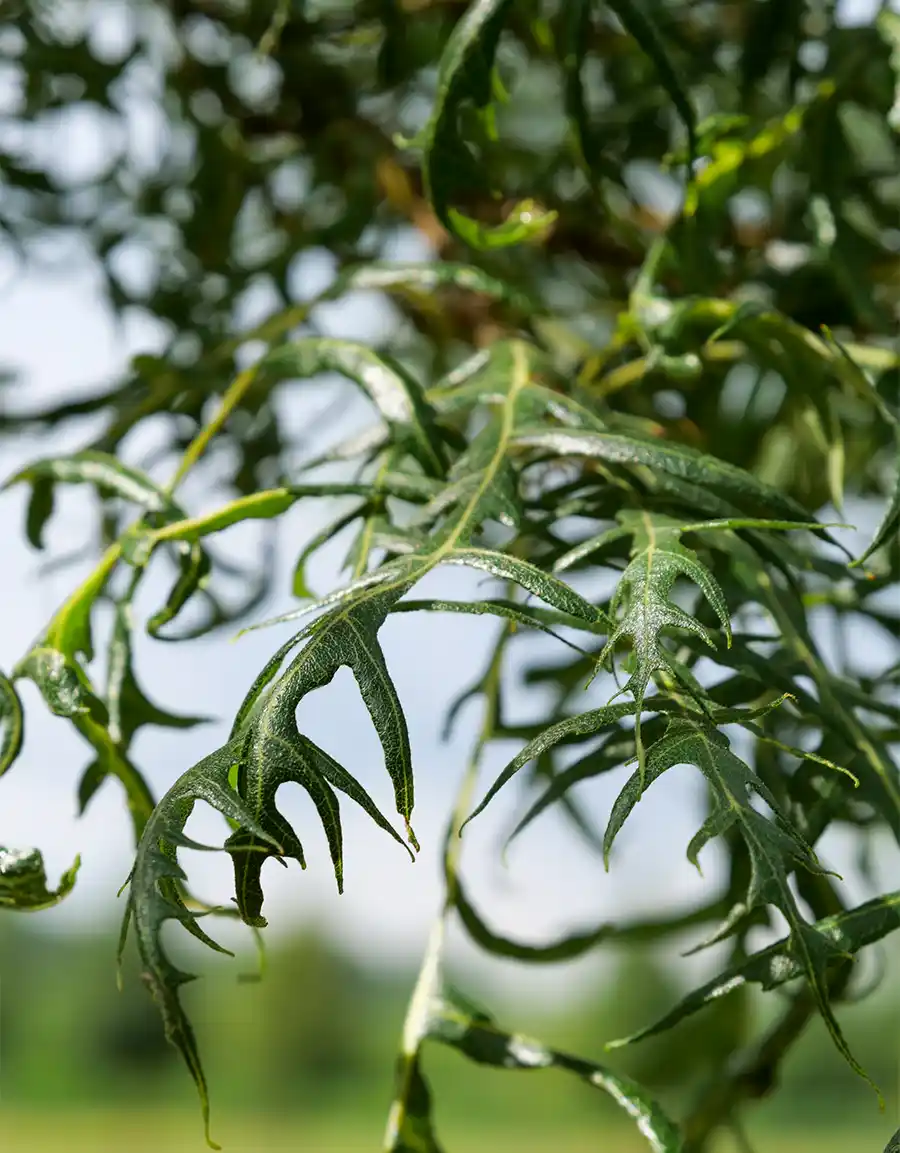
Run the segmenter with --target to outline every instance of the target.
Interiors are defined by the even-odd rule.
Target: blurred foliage
[[[900,896],[876,893],[855,908],[815,852],[828,829],[849,831],[864,860],[878,830],[900,837],[898,375],[900,18],[885,5],[869,23],[831,0],[521,0],[220,0],[15,3],[1,33],[0,229],[22,266],[88,254],[119,318],[152,321],[158,347],[134,358],[124,378],[41,406],[29,403],[27,381],[3,382],[0,434],[81,428],[81,451],[44,457],[9,479],[30,489],[26,534],[39,549],[61,485],[88,485],[100,499],[99,563],[0,685],[0,773],[14,764],[24,732],[16,680],[33,680],[51,712],[68,718],[94,752],[77,789],[82,810],[111,778],[123,786],[137,845],[123,936],[133,926],[145,979],[209,1109],[198,1045],[178,994],[190,978],[162,949],[161,929],[172,918],[213,948],[196,902],[176,858],[195,802],[207,801],[229,822],[236,916],[263,929],[261,867],[268,857],[305,863],[304,845],[274,804],[284,782],[307,790],[326,833],[338,888],[343,884],[341,793],[414,854],[414,774],[406,721],[377,637],[390,613],[469,612],[502,619],[491,661],[464,699],[481,698],[483,719],[445,847],[446,898],[407,1013],[385,1147],[398,1153],[439,1153],[422,1050],[444,1045],[484,1068],[562,1069],[625,1106],[655,1150],[699,1153],[777,1083],[786,1054],[817,1018],[848,1065],[867,1079],[836,1012],[859,994],[857,955],[897,927]],[[725,889],[686,914],[594,928],[542,946],[505,939],[486,923],[460,877],[458,832],[516,775],[531,791],[513,836],[555,804],[608,863],[619,829],[660,774],[690,764],[702,777],[709,804],[688,859],[715,839],[728,855]],[[337,500],[333,521],[300,548],[288,620],[311,616],[254,680],[227,740],[156,800],[130,748],[140,725],[196,725],[152,703],[132,666],[133,598],[160,553],[175,569],[170,595],[146,626],[157,640],[185,640],[250,615],[270,589],[273,568],[267,548],[241,567],[209,548],[209,538],[240,522],[277,520],[298,501]],[[487,953],[533,963],[567,960],[609,941],[646,944],[701,929],[695,948],[727,942],[724,968],[688,995],[645,972],[647,1025],[609,1020],[634,1065],[600,1064],[513,1032],[442,980],[443,927],[454,916]],[[404,832],[398,833],[349,771],[297,729],[296,706],[347,666],[354,675],[379,738]],[[296,1003],[292,1031],[316,1044],[261,1038],[254,1067],[272,1070],[261,1093],[278,1097],[281,1069],[302,1070],[309,1087],[362,1061],[351,1019],[336,1008],[334,966],[311,953],[301,962],[322,998]],[[530,628],[566,642],[566,663],[530,658],[524,681],[551,690],[528,724],[510,724],[504,702],[518,633]],[[53,890],[37,851],[3,850],[0,904],[34,910],[66,895],[75,869]],[[469,603],[410,599],[416,583],[448,562],[486,572],[497,593]],[[577,784],[633,763],[602,836],[578,803]],[[307,561],[349,529],[348,583],[317,600],[308,588]],[[472,794],[483,748],[514,737],[527,742],[472,811]],[[881,524],[855,561],[835,534],[844,509],[880,510]],[[156,1071],[155,1043],[131,1007],[134,1024],[97,1042]],[[361,437],[340,440],[347,408],[333,374],[355,383],[377,415]],[[346,339],[341,326],[374,293],[384,325],[369,345]],[[789,987],[781,1012],[759,1029],[745,1005],[750,988]],[[298,383],[329,376],[330,407],[299,422]],[[199,513],[178,492],[187,476],[224,502]],[[139,431],[152,425],[162,439],[151,461],[134,460]],[[101,654],[96,607],[107,598],[116,611]],[[760,926],[786,934],[760,950],[749,935]],[[680,1086],[690,1102],[662,1100]]]
[[[206,967],[191,1002],[218,1089],[231,1110],[334,1119],[355,1100],[376,1115],[389,1088],[389,1066],[410,977],[399,967],[373,973],[314,933],[277,940],[269,949],[265,981],[236,983],[233,966]],[[115,992],[106,934],[56,933],[50,939],[12,917],[0,923],[0,965],[4,994],[0,1004],[0,1026],[4,1035],[4,1111],[134,1107],[150,1093],[159,1112],[178,1107],[186,1101],[185,1084],[171,1061],[155,1008],[142,989],[131,958],[120,994]],[[602,1041],[627,1027],[635,1015],[664,1009],[682,992],[665,957],[639,948],[629,949],[561,1003],[540,1004],[511,989],[501,996],[505,1012],[516,1012],[557,1043],[586,1053],[602,1051]],[[616,1118],[590,1095],[559,1082],[533,1086],[524,1096],[515,1078],[484,1079],[468,1075],[460,1060],[441,1062],[441,1116],[465,1116],[478,1123],[515,1132],[539,1124],[550,1107],[562,1126],[610,1125]],[[637,1048],[613,1055],[614,1067],[645,1082],[672,1104],[686,1103],[730,1049],[735,1002],[726,998],[707,1014]],[[790,1091],[764,1106],[767,1124],[819,1131],[824,1124],[864,1125],[871,1115],[865,1089],[852,1093],[839,1060],[814,1029],[790,1058],[786,1075]],[[871,999],[852,1009],[850,1029],[869,1067],[887,1082],[896,1059],[893,1031],[884,1028],[885,1016],[897,1016],[897,983],[892,979]],[[764,1006],[754,1003],[737,1011],[757,1016]],[[238,965],[252,969],[249,955]]]

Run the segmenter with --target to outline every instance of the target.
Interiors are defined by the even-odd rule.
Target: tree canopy
[[[614,1096],[659,1153],[698,1153],[776,1080],[781,1057],[816,1013],[853,1071],[866,1077],[840,1030],[838,1004],[856,993],[854,957],[897,926],[898,893],[878,893],[854,908],[815,848],[829,828],[847,827],[861,848],[882,828],[899,837],[900,595],[898,400],[900,17],[885,5],[869,23],[828,0],[545,0],[292,0],[48,5],[22,1],[0,38],[8,89],[0,145],[3,242],[25,262],[51,258],[60,237],[74,237],[103,271],[110,308],[159,322],[163,346],[134,358],[124,378],[36,409],[24,381],[4,386],[0,434],[90,425],[79,452],[38,458],[7,482],[30,487],[26,536],[39,549],[59,485],[86,484],[98,493],[97,566],[0,682],[0,770],[13,765],[23,734],[16,680],[33,680],[51,712],[69,718],[93,752],[76,785],[82,810],[106,781],[119,782],[135,833],[123,939],[133,931],[146,980],[209,1108],[199,1051],[177,991],[189,977],[166,956],[159,933],[169,918],[218,948],[177,859],[195,801],[207,801],[227,819],[238,915],[257,931],[264,926],[262,866],[269,857],[306,864],[302,842],[274,803],[285,781],[307,790],[326,833],[338,889],[343,883],[340,793],[415,855],[413,749],[378,634],[389,614],[420,611],[483,614],[497,641],[487,669],[472,671],[483,719],[444,846],[446,895],[407,1014],[385,1149],[439,1153],[420,1052],[427,1041],[451,1045],[477,1063],[522,1070],[557,1067]],[[443,930],[454,916],[486,952],[531,963],[565,960],[613,940],[691,935],[695,948],[728,941],[729,964],[665,1015],[612,1045],[633,1044],[751,985],[792,990],[769,1033],[738,1035],[720,1077],[680,1122],[628,1077],[507,1030],[442,980]],[[514,776],[530,790],[513,837],[556,804],[609,867],[617,833],[661,773],[693,767],[706,785],[707,814],[686,852],[693,863],[713,840],[728,854],[724,887],[688,915],[592,928],[543,945],[509,940],[488,925],[457,874],[465,827]],[[150,702],[132,666],[133,599],[151,564],[168,555],[172,592],[145,627],[163,641],[251,622],[272,575],[266,552],[236,572],[244,587],[236,603],[220,593],[235,568],[210,538],[243,520],[273,521],[299,501],[336,500],[333,524],[303,545],[281,620],[299,627],[250,683],[228,739],[155,798],[130,750],[140,725],[194,725]],[[385,817],[351,771],[297,729],[296,707],[345,667],[352,672],[383,749],[400,828]],[[369,401],[373,420],[364,434],[335,444],[325,419],[301,440],[284,423],[285,400],[323,373],[349,378]],[[550,690],[527,725],[507,722],[503,692],[520,633],[536,628],[561,642],[553,660],[525,658],[525,678]],[[0,905],[38,909],[66,895],[76,868],[51,890],[37,849],[0,853]],[[370,345],[334,336],[322,322],[329,306],[364,290],[390,299],[390,323]],[[487,573],[491,590],[473,601],[422,599],[417,582],[447,563]],[[346,583],[317,598],[305,578],[308,559],[338,533],[347,537]],[[603,832],[578,803],[577,784],[630,765]],[[199,512],[182,501],[181,482],[215,455],[221,507]],[[477,780],[482,749],[513,737],[525,744],[491,785]],[[132,459],[130,433],[158,417],[166,439],[151,469]],[[844,522],[858,513],[880,523],[865,545],[848,551]],[[115,609],[100,663],[96,607],[106,599]],[[875,674],[859,650],[875,636],[880,656]],[[748,934],[765,925],[773,943],[754,951]]]

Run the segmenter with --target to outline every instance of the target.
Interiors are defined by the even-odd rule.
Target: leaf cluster
[[[282,783],[303,787],[324,830],[338,889],[344,885],[341,799],[349,799],[415,858],[413,748],[379,635],[389,616],[426,611],[495,617],[490,663],[447,718],[478,697],[484,715],[444,847],[445,899],[406,1018],[386,1149],[438,1153],[421,1053],[426,1041],[449,1045],[477,1063],[512,1069],[561,1068],[614,1096],[659,1153],[701,1153],[776,1068],[808,1017],[818,1012],[847,1063],[864,1077],[838,1022],[858,953],[896,928],[896,893],[849,908],[817,846],[828,829],[843,827],[864,847],[883,825],[900,838],[898,591],[900,580],[895,246],[897,33],[890,16],[869,27],[811,24],[802,5],[780,1],[711,5],[474,2],[463,12],[439,2],[412,16],[395,3],[280,8],[275,20],[257,4],[206,21],[221,51],[197,48],[191,5],[165,6],[167,27],[186,47],[163,67],[171,120],[195,129],[192,164],[165,163],[138,183],[124,154],[91,187],[99,204],[126,187],[146,220],[171,210],[182,268],[136,295],[115,270],[124,235],[100,209],[79,222],[104,261],[111,300],[123,311],[140,300],[174,335],[159,356],[136,358],[128,378],[86,399],[37,410],[0,408],[0,431],[53,427],[103,413],[104,430],[80,451],[37,459],[7,481],[29,489],[26,536],[41,549],[59,486],[86,485],[99,500],[101,559],[0,684],[0,774],[16,761],[24,723],[16,682],[27,678],[92,748],[77,791],[82,811],[107,780],[121,785],[136,838],[121,941],[133,930],[147,983],[198,1087],[208,1124],[207,1088],[195,1036],[178,997],[187,980],[160,942],[168,919],[220,950],[200,921],[219,912],[192,897],[178,850],[222,848],[234,864],[234,914],[255,931],[264,928],[263,864],[307,861],[301,836],[275,805]],[[741,1039],[718,1084],[677,1124],[639,1087],[608,1069],[507,1031],[448,987],[442,976],[443,933],[453,917],[486,953],[533,964],[567,960],[614,941],[664,941],[697,931],[694,949],[727,942],[725,967],[665,1015],[612,1047],[662,1031],[741,985],[795,985],[776,1041]],[[722,891],[686,914],[591,927],[541,945],[511,940],[493,930],[471,898],[458,866],[463,829],[516,780],[526,796],[511,839],[556,807],[610,868],[617,836],[654,782],[670,769],[702,780],[707,812],[685,851],[693,864],[715,839],[728,859]],[[155,798],[132,752],[141,725],[188,728],[204,718],[172,714],[145,695],[134,669],[135,596],[163,557],[173,571],[170,594],[145,625],[152,638],[179,642],[249,617],[271,589],[271,559],[237,571],[212,538],[245,521],[272,526],[297,503],[327,502],[329,522],[297,550],[290,607],[265,625],[297,624],[251,683],[226,739]],[[89,35],[62,34],[41,6],[22,3],[13,57],[28,80],[19,115],[38,120],[56,109],[61,74],[84,75],[84,98],[115,110],[114,80],[153,49],[143,32],[115,65],[95,61]],[[298,706],[349,668],[381,746],[399,830],[346,767],[298,727]],[[289,440],[278,413],[336,376],[351,383],[371,415],[364,434],[328,444],[324,419],[302,443]],[[72,224],[83,203],[42,172],[9,166],[21,212],[1,225],[23,246],[30,228]],[[71,890],[77,864],[51,892],[37,850],[0,850],[0,906],[43,908]],[[399,321],[388,340],[368,343],[333,337],[321,317],[362,290],[391,297]],[[235,451],[220,505],[194,512],[178,489],[223,444]],[[444,564],[478,570],[488,584],[470,601],[424,598],[418,584]],[[679,188],[679,209],[656,216],[633,193],[635,165],[650,160]],[[834,517],[850,502],[878,503],[881,520],[858,557],[847,552]],[[628,768],[602,833],[578,799],[581,782]],[[316,296],[292,289],[292,261],[321,247],[333,254],[336,275]],[[551,691],[525,724],[510,724],[505,703],[512,668]],[[129,431],[162,413],[168,418],[165,451],[151,464],[126,461]],[[227,63],[253,44],[279,93],[265,98],[240,89]],[[309,562],[338,535],[350,541],[337,587],[313,594]],[[233,336],[241,295],[265,281],[278,298],[267,321]],[[184,830],[198,800],[219,811],[229,830],[222,846],[197,845]],[[382,259],[402,220],[416,226],[435,258],[406,264]],[[525,744],[477,800],[482,751],[510,738]],[[558,86],[546,133],[522,130],[515,105],[542,99],[542,84]],[[888,654],[874,677],[860,658],[859,635],[878,635]],[[98,679],[98,608],[107,600],[114,610]],[[758,192],[767,205],[762,235],[746,225],[746,201]],[[241,226],[255,204],[263,255],[252,256]],[[751,931],[777,922],[787,931],[767,948],[753,949]],[[286,209],[284,187],[299,170],[306,193]],[[427,91],[431,115],[408,125],[408,108]],[[738,62],[734,76],[711,64],[713,48]],[[246,586],[235,604],[219,591],[235,575]],[[531,629],[549,638],[541,651],[518,643]]]

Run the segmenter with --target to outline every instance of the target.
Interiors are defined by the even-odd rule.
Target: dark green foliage
[[[256,930],[264,927],[262,867],[268,858],[305,865],[303,842],[274,803],[284,782],[307,791],[326,836],[338,888],[343,886],[342,793],[415,858],[414,769],[406,719],[379,638],[389,616],[423,611],[479,615],[498,637],[487,669],[448,714],[479,697],[484,716],[444,846],[445,899],[404,1027],[387,1149],[438,1153],[422,1047],[447,1044],[477,1063],[510,1069],[561,1068],[614,1096],[656,1151],[702,1153],[764,1083],[814,1013],[851,1068],[864,1075],[838,1023],[859,952],[897,928],[893,894],[846,910],[840,881],[816,853],[828,828],[849,830],[862,848],[884,826],[900,840],[897,702],[900,574],[897,315],[898,20],[851,28],[792,0],[678,5],[647,0],[393,4],[245,5],[215,11],[150,3],[181,50],[166,54],[145,30],[116,64],[95,59],[88,31],[57,28],[44,5],[21,0],[2,50],[23,77],[18,119],[39,122],[55,112],[73,76],[84,100],[119,118],[115,82],[130,62],[157,62],[171,135],[192,138],[190,162],[172,152],[142,171],[123,153],[80,188],[6,154],[0,228],[27,253],[32,233],[75,225],[101,262],[112,307],[148,309],[172,336],[159,354],[135,357],[127,377],[76,401],[0,407],[0,434],[101,420],[83,450],[39,460],[8,481],[30,486],[25,535],[41,549],[59,485],[89,486],[101,503],[102,558],[0,685],[0,774],[17,758],[24,728],[15,680],[32,679],[52,712],[69,720],[94,751],[77,791],[82,810],[109,776],[122,784],[136,837],[121,944],[132,925],[145,979],[208,1107],[206,1077],[178,989],[190,978],[164,952],[160,931],[170,918],[216,949],[199,917],[224,912],[193,899],[177,851],[198,846],[183,831],[198,800],[223,814],[235,880],[233,913]],[[638,1085],[608,1069],[509,1033],[447,989],[442,976],[443,928],[454,916],[484,952],[529,963],[562,962],[614,941],[660,941],[696,930],[693,948],[726,942],[725,967],[656,1022],[611,1047],[666,1030],[740,987],[795,984],[772,1050],[734,1032],[717,1081],[677,1125]],[[616,836],[660,774],[699,772],[708,806],[687,858],[715,839],[728,861],[725,890],[688,913],[584,928],[545,944],[514,941],[496,932],[457,877],[462,828],[517,777],[528,793],[512,838],[554,806],[608,865]],[[186,728],[202,721],[152,704],[133,669],[134,598],[161,554],[175,568],[169,596],[145,624],[152,638],[177,641],[251,618],[272,583],[269,554],[236,571],[211,538],[244,521],[270,522],[311,501],[344,501],[296,549],[292,605],[270,623],[303,621],[252,682],[226,742],[181,774],[160,801],[152,795],[131,749],[140,725]],[[345,669],[351,671],[381,746],[403,832],[398,832],[350,771],[298,729],[297,707]],[[283,415],[325,373],[353,381],[372,412],[367,431],[334,444],[323,416],[296,440]],[[75,868],[50,892],[38,850],[0,850],[0,906],[43,908],[71,890]],[[394,320],[371,345],[328,335],[327,309],[361,290],[390,297]],[[555,653],[526,657],[524,681],[550,690],[522,725],[509,725],[502,703],[518,634],[540,631]],[[168,247],[147,234],[155,271],[145,287],[128,286],[120,260],[134,216],[171,223]],[[130,432],[153,418],[165,429],[166,485],[126,460]],[[424,596],[416,587],[441,565],[465,565],[486,579],[471,602]],[[630,765],[602,834],[579,802],[576,785]],[[218,446],[225,493],[193,513],[177,490]],[[319,597],[310,589],[309,561],[346,531],[345,581]],[[473,793],[483,749],[510,738],[526,742],[476,804]],[[842,508],[863,507],[880,525],[852,557],[840,542]],[[328,251],[335,271],[324,289],[308,292],[295,259]],[[429,255],[419,263],[385,261],[385,250],[411,226]],[[240,303],[261,288],[275,300],[267,320],[243,330]],[[114,602],[102,687],[93,668],[102,601]],[[788,924],[785,938],[753,953],[748,935],[778,912]],[[865,669],[856,640],[863,625],[882,637],[882,669]],[[585,712],[578,694],[597,677],[607,700]],[[230,606],[220,589],[235,574],[246,588]],[[275,79],[241,87],[255,67]],[[178,619],[204,604],[199,625]]]

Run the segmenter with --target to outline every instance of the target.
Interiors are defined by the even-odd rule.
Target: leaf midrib
[[[518,395],[528,380],[527,363],[522,346],[518,343],[513,346],[513,377],[504,407],[497,447],[478,486],[463,510],[453,530],[433,552],[424,557],[418,570],[386,583],[378,583],[362,591],[359,596],[350,600],[347,606],[327,618],[327,627],[317,630],[310,639],[303,651],[304,655],[309,656],[327,635],[331,627],[350,618],[366,602],[420,580],[447,555],[454,550],[459,539],[463,535],[468,521],[492,483],[506,454],[514,423],[515,408]],[[289,671],[285,678],[293,676]],[[265,712],[267,702],[262,706]]]

